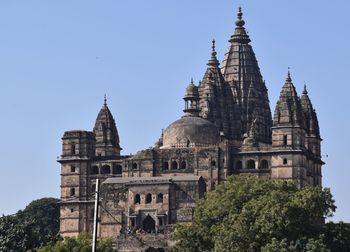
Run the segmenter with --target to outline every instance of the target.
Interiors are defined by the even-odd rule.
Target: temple
[[[62,236],[73,236],[83,231],[92,232],[96,178],[101,180],[98,237],[111,237],[119,251],[143,251],[149,247],[166,249],[171,246],[170,233],[176,223],[191,222],[196,201],[232,175],[246,173],[265,178],[297,181],[299,188],[308,185],[316,186],[322,184],[321,165],[321,137],[316,113],[305,86],[301,96],[297,94],[289,69],[272,117],[266,85],[261,73],[246,30],[242,12],[239,7],[234,33],[229,40],[229,46],[221,65],[218,60],[214,40],[212,43],[207,68],[201,81],[195,84],[192,79],[185,90],[183,116],[168,126],[152,148],[140,151],[133,155],[121,155],[121,150],[116,122],[105,99],[92,131],[72,130],[64,133],[62,155],[58,161],[61,165],[61,205],[60,232]]]

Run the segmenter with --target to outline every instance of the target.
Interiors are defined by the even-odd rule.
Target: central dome
[[[219,143],[220,136],[218,128],[214,124],[207,120],[202,118],[198,117],[185,116],[169,125],[165,130],[163,137],[163,144],[162,148],[180,147],[191,147],[204,146],[215,145]]]

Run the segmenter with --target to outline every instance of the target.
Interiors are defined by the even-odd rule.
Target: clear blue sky
[[[97,114],[103,103],[103,95],[107,93],[109,106],[116,120],[124,154],[134,153],[138,150],[152,146],[167,125],[181,116],[183,107],[182,96],[192,76],[196,82],[202,78],[210,52],[211,39],[216,38],[218,55],[220,62],[228,46],[228,40],[233,31],[237,7],[242,4],[244,17],[261,70],[269,90],[270,104],[273,111],[289,66],[294,83],[300,95],[304,83],[308,84],[309,94],[317,111],[323,140],[322,151],[326,164],[323,168],[323,185],[331,188],[338,207],[334,220],[350,221],[350,169],[348,161],[350,88],[349,79],[350,2],[346,0],[326,1],[306,0],[282,1],[271,0],[259,1],[165,0],[95,1],[83,0],[33,1],[0,1],[0,114],[1,154],[0,213],[9,214],[23,208],[32,200],[46,196],[59,197],[60,167],[56,160],[61,153],[61,138],[64,131],[74,129],[92,130]]]

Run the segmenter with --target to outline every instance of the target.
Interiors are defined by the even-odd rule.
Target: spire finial
[[[245,23],[245,22],[242,18],[243,15],[241,6],[239,6],[237,16],[236,25],[240,27],[243,27]]]
[[[216,56],[217,54],[215,48],[215,39],[213,39],[212,42],[212,48],[211,57],[207,65],[213,67],[218,67],[219,65],[219,63]]]
[[[287,79],[286,80],[290,82],[291,81],[290,68],[289,66],[288,68]]]
[[[106,94],[104,94],[104,106],[107,106],[107,101]]]
[[[308,94],[306,83],[305,82],[304,87],[303,94],[306,95]]]
[[[191,77],[191,82],[189,83],[193,84],[193,77]]]

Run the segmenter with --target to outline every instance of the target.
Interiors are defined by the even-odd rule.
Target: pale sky
[[[197,84],[203,76],[210,53],[211,40],[215,38],[220,62],[229,44],[228,40],[233,31],[238,5],[242,6],[244,18],[261,71],[269,91],[270,105],[273,112],[289,66],[296,89],[301,95],[303,84],[307,84],[310,97],[317,112],[321,131],[323,160],[327,163],[323,167],[323,185],[331,188],[338,208],[333,221],[350,221],[350,203],[348,194],[350,190],[350,168],[347,161],[350,139],[347,131],[349,127],[350,88],[349,79],[350,2],[346,0],[324,1],[320,0],[266,1],[243,0],[239,1],[227,0],[214,1],[208,0],[141,0],[119,1],[112,0],[96,1],[89,0],[31,1],[0,1],[0,115],[1,152],[0,214],[10,214],[22,209],[31,201],[43,197],[59,197],[60,181],[60,166],[56,161],[61,152],[61,138],[65,130],[78,129],[92,130],[97,114],[103,103],[103,95],[107,93],[108,103],[116,121],[124,154],[129,154],[153,145],[159,137],[162,129],[181,116],[183,107],[182,95],[192,76]]]

